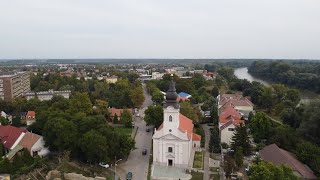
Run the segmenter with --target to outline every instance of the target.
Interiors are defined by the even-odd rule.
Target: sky
[[[320,0],[315,0],[0,0],[0,59],[55,58],[212,58],[216,59],[223,58],[256,58],[289,59],[320,59]]]

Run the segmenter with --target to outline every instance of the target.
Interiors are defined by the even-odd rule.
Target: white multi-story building
[[[71,91],[69,90],[59,91],[55,91],[51,89],[52,90],[47,91],[35,92],[29,92],[24,94],[24,95],[28,101],[29,100],[34,98],[38,98],[41,101],[47,100],[51,100],[52,99],[54,95],[58,95],[62,96],[67,99],[69,99],[70,95],[71,95]]]
[[[175,82],[171,81],[169,89],[166,95],[166,102],[164,105],[164,117],[162,125],[156,130],[153,136],[153,164],[163,166],[173,166],[183,168],[188,168],[189,163],[191,159],[192,153],[194,153],[195,149],[200,148],[201,136],[193,132],[193,128],[194,126],[192,120],[179,113],[181,107],[177,101],[178,96],[176,92],[174,83]]]

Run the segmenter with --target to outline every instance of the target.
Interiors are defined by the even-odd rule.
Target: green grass
[[[220,175],[218,174],[211,174],[210,177],[210,179],[213,178],[213,180],[219,180],[220,179]]]
[[[130,137],[131,137],[132,132],[133,128],[130,128],[121,126],[119,127],[114,127],[116,131],[122,134],[124,134]]]
[[[219,168],[217,167],[210,167],[210,171],[213,172],[219,172]]]
[[[199,172],[193,172],[191,173],[192,177],[191,180],[203,180],[203,173]]]
[[[203,155],[204,155],[202,151],[200,152],[196,151],[195,153],[193,165],[193,168],[196,168],[203,169]]]

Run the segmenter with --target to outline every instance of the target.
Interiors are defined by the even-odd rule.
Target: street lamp
[[[121,161],[123,159],[116,160],[116,155],[115,157],[115,164],[114,162],[115,166],[115,171],[114,176],[114,180],[116,180],[116,168],[117,162]]]

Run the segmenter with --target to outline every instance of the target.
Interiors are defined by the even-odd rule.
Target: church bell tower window
[[[169,122],[172,122],[172,116],[170,114],[169,118]]]

